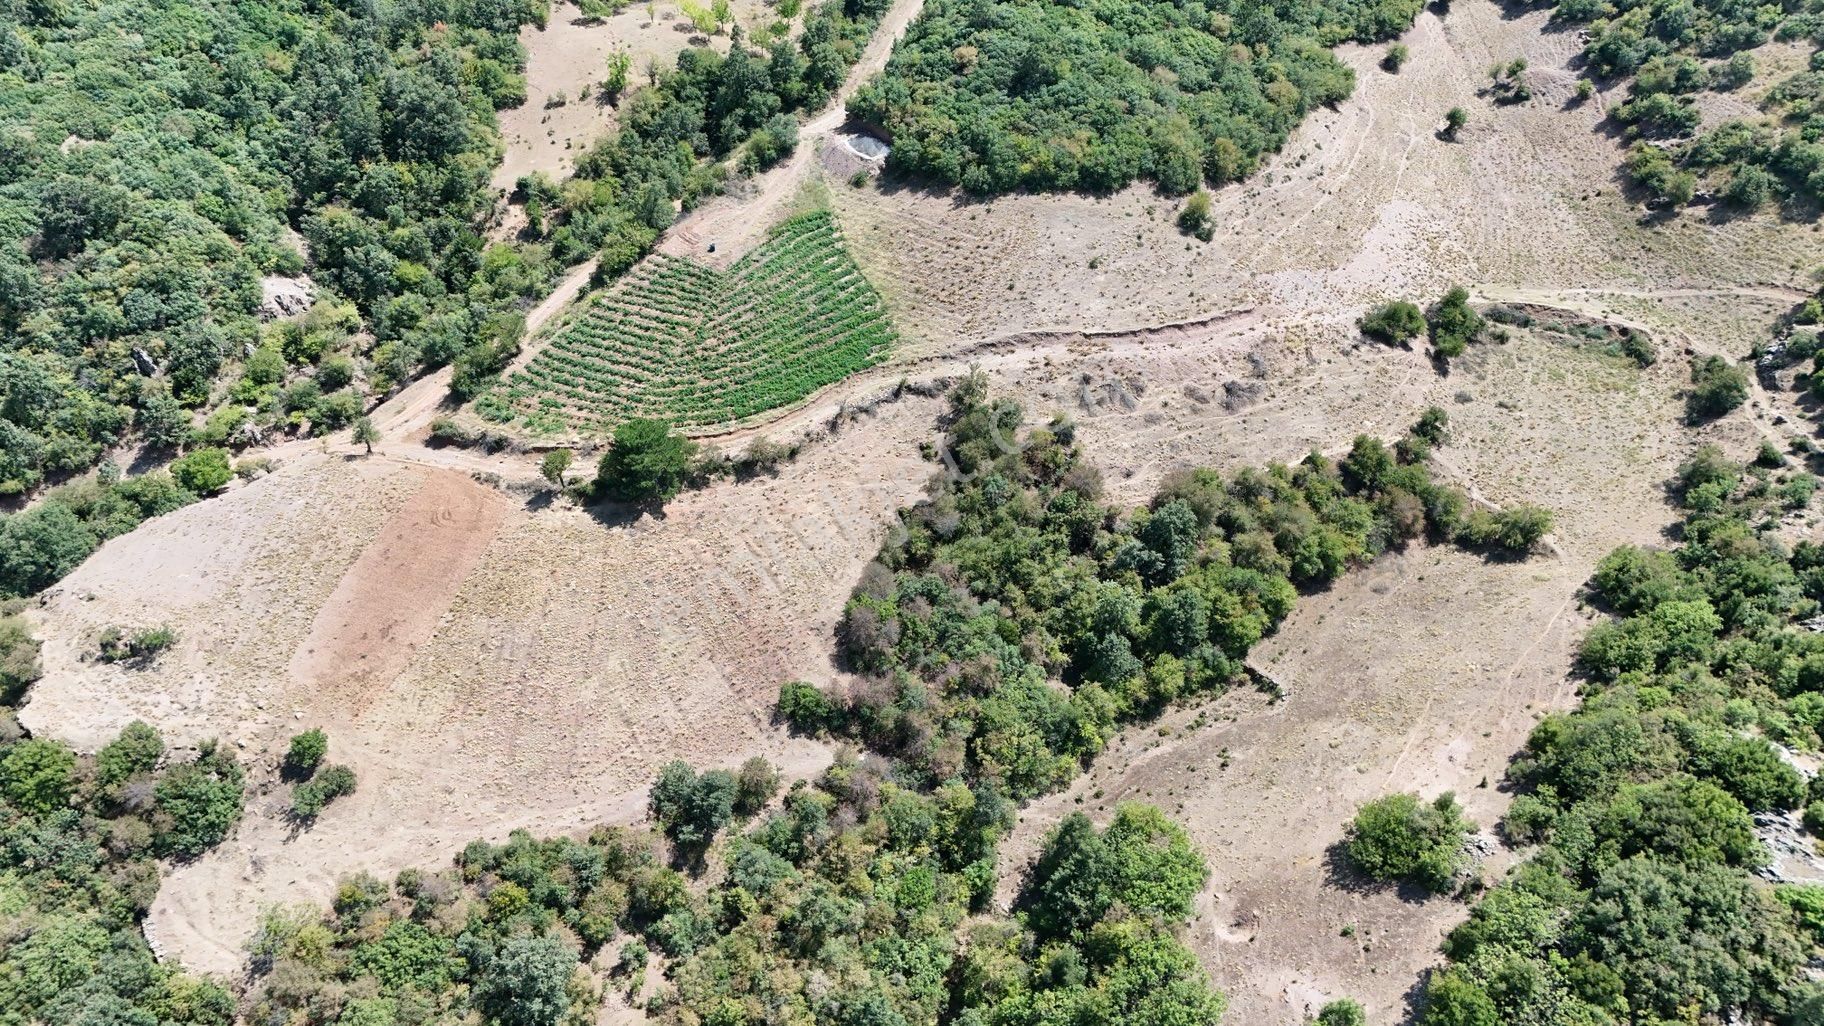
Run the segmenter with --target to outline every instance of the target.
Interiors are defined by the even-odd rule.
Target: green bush
[[[1687,412],[1690,419],[1695,422],[1710,420],[1723,415],[1743,405],[1748,396],[1748,382],[1744,372],[1720,356],[1708,355],[1694,360],[1691,372],[1691,388],[1687,395]]]
[[[1340,998],[1327,1003],[1321,1008],[1315,1021],[1315,1026],[1366,1026],[1366,1017],[1361,1005],[1350,998]]]
[[[321,768],[308,780],[296,785],[293,791],[292,814],[299,819],[307,820],[313,819],[337,797],[354,793],[357,785],[356,776],[352,769],[344,765],[332,764]]]
[[[155,792],[159,812],[165,822],[154,838],[154,847],[159,854],[179,858],[194,858],[224,839],[240,817],[244,802],[242,770],[230,752],[211,741],[203,743],[194,761],[169,768],[157,784]]]
[[[1028,910],[1028,921],[1041,938],[1079,936],[1097,924],[1117,905],[1137,914],[1173,921],[1188,917],[1194,899],[1208,877],[1208,869],[1183,830],[1150,805],[1122,804],[1108,830],[1098,833],[1085,815],[1073,813],[1052,833],[1029,878],[1021,900]]]
[[[735,778],[726,771],[710,770],[699,775],[685,762],[678,760],[664,765],[650,792],[650,809],[652,816],[679,847],[689,852],[699,851],[706,847],[718,832],[732,820],[738,788]]]
[[[1477,339],[1484,327],[1484,321],[1468,304],[1468,292],[1460,287],[1452,287],[1438,303],[1434,305],[1427,317],[1432,343],[1437,354],[1447,359],[1455,359],[1465,351],[1468,344]]]
[[[283,763],[283,768],[287,774],[302,778],[312,774],[327,755],[328,741],[326,732],[319,728],[313,728],[292,736]]]
[[[1409,793],[1395,794],[1363,804],[1350,826],[1344,849],[1352,866],[1371,879],[1384,882],[1402,881],[1416,884],[1435,893],[1448,889],[1467,864],[1464,845],[1467,836],[1476,826],[1464,819],[1452,793],[1446,792],[1428,805]]]
[[[1415,304],[1404,301],[1394,301],[1378,307],[1359,321],[1359,328],[1364,335],[1391,344],[1403,344],[1426,331],[1427,323],[1422,312]]]
[[[170,467],[171,474],[182,488],[199,495],[206,495],[218,491],[233,478],[229,455],[224,448],[208,447],[191,451],[172,463]]]
[[[0,791],[11,804],[28,813],[45,814],[64,806],[73,791],[76,766],[75,756],[65,744],[56,741],[29,739],[7,745],[0,756]]]

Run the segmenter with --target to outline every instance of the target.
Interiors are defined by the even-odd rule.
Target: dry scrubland
[[[1493,784],[1538,714],[1572,702],[1567,653],[1587,618],[1575,597],[1594,562],[1617,543],[1653,541],[1669,519],[1659,482],[1701,436],[1741,453],[1775,428],[1768,399],[1700,433],[1679,425],[1684,349],[1742,354],[1791,300],[1821,236],[1767,217],[1712,224],[1697,210],[1652,228],[1617,193],[1619,144],[1594,132],[1599,104],[1566,110],[1576,38],[1466,0],[1420,17],[1402,75],[1377,70],[1378,50],[1345,50],[1361,79],[1355,99],[1314,117],[1257,181],[1217,194],[1215,242],[1185,244],[1164,201],[1140,189],[1111,198],[1017,197],[981,205],[916,192],[828,186],[839,219],[908,343],[889,366],[840,386],[768,430],[777,436],[821,422],[839,402],[977,363],[1037,413],[1070,412],[1118,497],[1141,501],[1172,466],[1289,460],[1365,431],[1391,436],[1431,402],[1450,409],[1456,441],[1440,453],[1444,469],[1490,502],[1533,499],[1559,513],[1551,552],[1524,563],[1490,563],[1454,550],[1414,548],[1307,600],[1255,661],[1289,690],[1282,702],[1243,692],[1126,732],[1074,789],[1035,806],[1004,855],[1006,878],[1063,811],[1145,797],[1185,821],[1215,871],[1192,937],[1241,1023],[1293,1023],[1322,997],[1352,993],[1389,1022],[1464,905],[1339,890],[1327,882],[1325,855],[1357,801],[1394,789],[1455,790],[1488,827],[1507,799]],[[270,477],[111,541],[37,610],[47,671],[23,717],[32,729],[91,746],[137,716],[181,740],[221,734],[265,766],[301,724],[322,724],[363,785],[299,837],[280,824],[278,791],[256,797],[236,838],[166,881],[149,929],[167,951],[204,970],[231,971],[261,903],[328,900],[337,874],[447,860],[469,837],[635,818],[653,767],[674,756],[726,766],[757,752],[807,774],[831,753],[769,726],[768,705],[781,679],[836,683],[829,629],[894,508],[915,498],[931,468],[917,457],[939,404],[905,398],[814,444],[777,478],[686,494],[660,518],[613,524],[475,484],[461,455],[427,452],[396,432],[370,460],[304,449]],[[1473,351],[1442,378],[1422,353],[1359,344],[1351,322],[1367,304],[1391,297],[1430,298],[1455,280],[1493,297],[1562,306],[1647,326],[1663,357],[1649,372],[1541,331]],[[144,672],[83,662],[101,626],[170,621],[185,638],[177,651]],[[1500,110],[1474,95],[1492,61],[1527,56],[1538,100]],[[686,221],[699,238],[747,237],[732,203]],[[757,183],[762,210],[818,171],[806,158]],[[1461,102],[1472,116],[1459,144],[1433,138],[1444,109]],[[531,479],[532,463],[506,461],[507,477]],[[1094,334],[1179,320],[1181,328]]]
[[[524,26],[519,37],[529,56],[526,72],[527,101],[519,107],[499,112],[499,122],[505,153],[492,178],[494,189],[510,191],[520,177],[540,170],[561,181],[588,147],[614,125],[614,109],[600,93],[610,54],[624,50],[632,60],[630,82],[643,84],[649,63],[660,68],[672,67],[679,52],[690,46],[709,46],[726,53],[728,35],[701,36],[672,0],[655,0],[651,10],[643,3],[633,3],[608,18],[589,18],[573,3],[561,0],[553,5],[547,27]],[[730,5],[736,22],[751,26],[775,18],[761,0],[736,0]],[[553,103],[560,94],[565,102]]]

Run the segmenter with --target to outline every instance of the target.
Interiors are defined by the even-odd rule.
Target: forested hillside
[[[1772,202],[1793,202],[1793,212],[1814,218],[1824,199],[1824,110],[1817,102],[1824,93],[1824,50],[1813,49],[1807,69],[1777,80],[1759,103],[1765,115],[1704,125],[1696,95],[1705,90],[1728,92],[1746,88],[1758,71],[1752,51],[1773,40],[1824,46],[1824,12],[1815,1],[1763,6],[1729,0],[1630,2],[1563,0],[1554,6],[1555,22],[1587,25],[1586,68],[1591,75],[1628,80],[1629,99],[1615,108],[1612,115],[1636,142],[1627,161],[1632,178],[1657,202],[1675,206],[1691,201],[1704,186],[1737,210],[1753,210]]]
[[[809,10],[800,36],[756,53],[735,29],[729,56],[693,47],[625,99],[614,131],[582,158],[574,181],[520,183],[533,223],[514,241],[488,240],[495,203],[485,187],[498,154],[494,109],[523,100],[519,24],[546,17],[544,0],[438,0],[382,6],[97,0],[0,8],[0,495],[25,494],[93,467],[111,447],[142,443],[152,465],[186,451],[173,471],[122,479],[117,466],[49,493],[29,511],[0,517],[0,595],[30,595],[63,577],[103,541],[227,484],[231,454],[268,440],[349,428],[372,403],[424,371],[453,363],[452,390],[465,399],[480,393],[518,350],[526,308],[562,268],[601,254],[600,275],[616,276],[637,261],[684,209],[720,189],[733,160],[750,169],[793,149],[797,111],[824,103],[859,56],[885,7],[876,0],[831,0]],[[317,301],[304,315],[260,323],[261,277],[304,274],[315,280]]]
[[[901,171],[988,195],[1013,189],[1110,191],[1138,179],[1152,179],[1167,194],[1188,193],[1205,180],[1220,183],[1245,178],[1314,107],[1335,103],[1352,93],[1355,76],[1325,49],[1345,40],[1371,41],[1393,37],[1408,26],[1421,7],[1419,0],[1258,4],[1213,0],[1129,3],[1109,0],[1065,4],[1015,0],[932,0],[897,47],[885,72],[850,101],[851,113],[886,130],[894,143],[889,165]]]
[[[1767,468],[1740,467],[1707,447],[1681,468],[1674,490],[1685,509],[1682,545],[1671,551],[1624,547],[1601,561],[1593,580],[1595,597],[1618,618],[1593,628],[1582,642],[1580,661],[1587,678],[1582,708],[1542,720],[1514,767],[1513,778],[1523,789],[1501,826],[1515,844],[1540,844],[1532,856],[1480,902],[1444,945],[1452,966],[1429,982],[1425,1026],[1489,1026],[1512,1022],[1637,1023],[1722,1020],[1815,1023],[1824,1011],[1824,990],[1798,970],[1824,936],[1824,887],[1763,885],[1750,874],[1769,860],[1752,816],[1818,802],[1820,784],[1781,759],[1770,741],[1815,751],[1824,725],[1824,636],[1803,627],[1824,601],[1824,549],[1807,540],[1788,549],[1762,528],[1788,501]],[[1812,804],[1805,820],[1814,831],[1824,820],[1824,804]]]
[[[538,275],[483,239],[488,173],[497,155],[492,110],[523,100],[518,26],[544,16],[544,0],[475,0],[379,5],[213,0],[92,0],[0,7],[0,355],[6,391],[0,415],[0,490],[15,492],[89,466],[134,427],[158,447],[188,442],[192,409],[207,406],[238,366],[237,403],[336,427],[358,414],[362,396],[453,358],[477,340],[508,330],[496,322],[511,301],[538,289]],[[261,275],[294,275],[306,269],[329,291],[322,315],[303,330],[263,331],[256,320]]]

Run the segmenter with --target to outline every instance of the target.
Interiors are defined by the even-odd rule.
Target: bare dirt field
[[[1232,1002],[1231,1023],[1294,1024],[1321,997],[1350,993],[1390,1022],[1465,905],[1354,889],[1331,877],[1324,858],[1357,802],[1393,789],[1457,790],[1484,827],[1504,808],[1500,772],[1539,714],[1572,702],[1567,657],[1586,620],[1576,596],[1593,563],[1617,543],[1653,541],[1670,518],[1659,485],[1701,438],[1741,451],[1782,433],[1773,397],[1699,432],[1678,420],[1687,350],[1742,355],[1798,293],[1821,236],[1768,215],[1721,221],[1698,209],[1649,223],[1618,191],[1619,142],[1595,130],[1605,99],[1570,106],[1575,37],[1477,0],[1460,0],[1447,16],[1421,14],[1401,75],[1378,70],[1379,50],[1345,49],[1360,78],[1355,98],[1314,116],[1255,181],[1217,193],[1215,241],[1189,242],[1172,227],[1172,205],[1142,188],[1107,197],[1011,197],[988,204],[828,178],[816,133],[788,166],[694,215],[675,244],[761,236],[781,203],[823,188],[909,344],[890,366],[839,385],[774,424],[720,441],[811,433],[841,408],[878,395],[899,378],[944,378],[977,364],[1039,417],[1068,412],[1118,498],[1140,503],[1173,466],[1293,460],[1313,447],[1338,451],[1359,431],[1393,437],[1430,403],[1449,409],[1455,436],[1438,466],[1488,502],[1539,501],[1559,516],[1549,553],[1513,564],[1425,546],[1387,558],[1305,602],[1254,662],[1289,690],[1282,702],[1242,692],[1125,732],[1075,789],[1032,807],[1004,859],[1007,879],[1064,811],[1146,798],[1187,821],[1214,869],[1192,940]],[[761,753],[804,775],[830,756],[767,722],[776,686],[792,677],[833,685],[831,624],[895,508],[917,497],[932,468],[916,451],[933,433],[938,401],[905,397],[814,443],[777,477],[685,494],[657,518],[612,523],[534,495],[535,458],[425,449],[418,443],[437,393],[415,387],[374,416],[387,436],[374,458],[293,445],[273,475],[112,540],[35,610],[47,673],[22,715],[30,729],[90,748],[141,716],[182,744],[220,735],[268,774],[235,838],[167,879],[147,929],[165,951],[207,971],[233,972],[261,904],[328,901],[339,874],[446,861],[470,837],[637,818],[654,768],[674,756],[724,766]],[[1488,301],[1526,301],[1647,327],[1662,356],[1649,371],[1545,331],[1481,347],[1442,375],[1423,353],[1361,344],[1352,322],[1382,298],[1430,299],[1455,281]],[[290,732],[326,724],[334,758],[357,768],[362,788],[294,837],[268,773]],[[102,627],[170,621],[184,640],[153,667],[138,671],[84,661]],[[1478,96],[1489,62],[1527,56],[1536,102],[1502,109]],[[1460,143],[1433,135],[1452,104],[1472,112]],[[468,479],[473,470],[522,487],[499,494]]]

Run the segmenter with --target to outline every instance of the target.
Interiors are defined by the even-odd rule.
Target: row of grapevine
[[[685,427],[728,425],[798,402],[818,389],[882,361],[897,341],[880,297],[847,254],[831,215],[820,211],[788,220],[763,244],[724,273],[683,259],[653,256],[605,292],[501,386],[499,395],[483,409],[505,410],[527,431],[540,434],[600,435],[632,416],[662,417]]]

